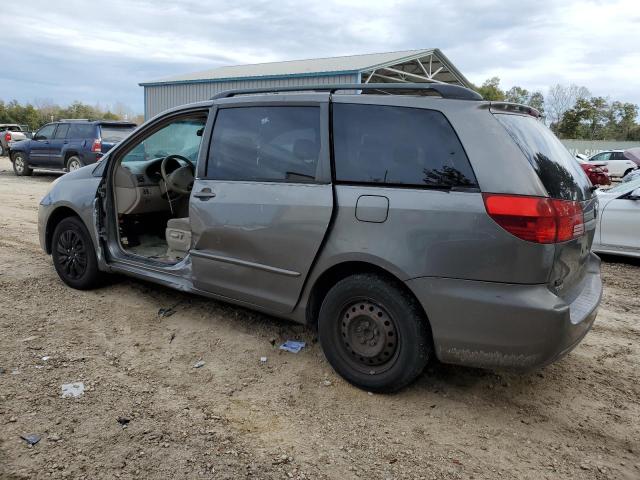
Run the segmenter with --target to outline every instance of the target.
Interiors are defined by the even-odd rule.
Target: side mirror
[[[33,140],[38,141],[44,139],[44,137],[39,135],[34,135],[33,138]]]
[[[636,188],[636,189],[630,192],[628,196],[629,199],[638,201],[639,199],[640,201],[640,188]]]

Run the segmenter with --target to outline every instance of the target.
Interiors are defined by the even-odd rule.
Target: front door
[[[30,143],[29,164],[33,166],[50,166],[51,142],[55,134],[56,124],[50,124],[43,127],[35,133]]]
[[[602,213],[601,226],[600,224],[601,244],[614,246],[627,250],[636,250],[640,251],[640,200],[635,200],[625,196],[613,200],[608,203]]]
[[[207,161],[194,185],[190,203],[190,219],[193,237],[192,259],[194,287],[283,313],[292,311],[328,228],[333,208],[333,195],[330,181],[327,96],[321,96],[325,100],[292,106],[275,106],[251,103],[226,105],[218,108]]]

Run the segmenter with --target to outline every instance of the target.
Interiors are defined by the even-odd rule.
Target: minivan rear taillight
[[[5,134],[5,141],[7,142],[11,141],[11,133],[7,132]]]
[[[547,244],[567,241],[579,237],[584,234],[584,220],[582,207],[579,202],[540,197],[485,193],[483,197],[487,214],[503,228],[517,237],[531,242]]]
[[[102,148],[101,141],[101,139],[95,139],[92,145],[91,150],[93,152],[101,152]]]

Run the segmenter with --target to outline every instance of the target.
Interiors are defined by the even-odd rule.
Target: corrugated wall
[[[354,83],[358,82],[358,74],[347,74],[345,75],[291,77],[276,79],[239,80],[219,82],[204,82],[149,86],[144,86],[145,104],[145,119],[150,118],[165,110],[177,106],[208,99],[219,92],[232,89],[288,86],[321,84]]]
[[[588,156],[590,156],[605,150],[623,150],[636,147],[640,147],[640,142],[628,141],[619,141],[585,140],[563,139],[561,141],[568,150],[574,155],[578,153]]]

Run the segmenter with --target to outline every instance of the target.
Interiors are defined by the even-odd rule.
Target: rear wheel
[[[327,358],[335,370],[349,382],[368,391],[389,392],[399,390],[413,381],[422,373],[431,355],[431,334],[424,313],[413,297],[398,286],[375,274],[358,274],[346,278],[337,283],[327,294],[320,309],[318,328],[320,342]]]
[[[26,154],[19,152],[13,155],[13,167],[14,173],[18,176],[28,176],[32,175],[33,171],[30,167],[26,159]]]
[[[55,228],[52,239],[52,257],[55,269],[65,284],[77,289],[89,289],[98,285],[103,275],[98,269],[96,254],[93,243],[87,230],[82,221],[77,217],[66,217]]]
[[[71,172],[83,167],[85,165],[84,164],[80,158],[76,156],[71,156],[67,161],[67,171]]]
[[[3,156],[5,156],[6,152],[5,149],[1,143],[0,144],[0,157]]]

